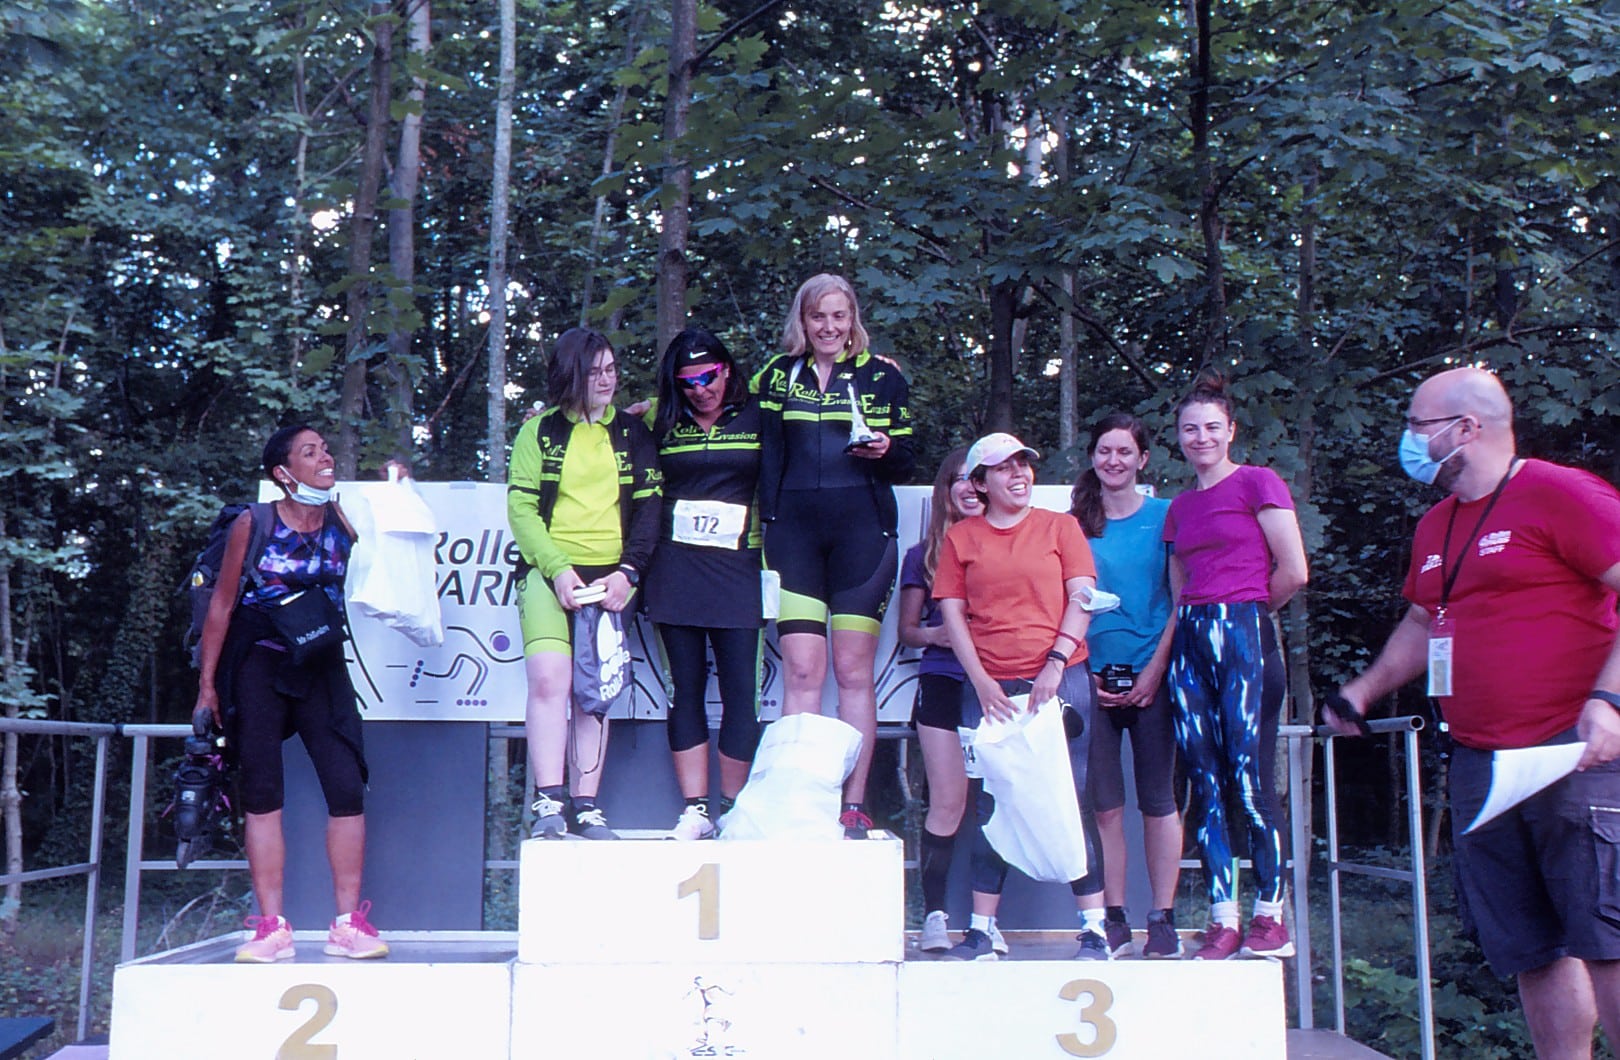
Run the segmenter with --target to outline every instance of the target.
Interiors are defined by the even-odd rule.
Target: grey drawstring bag
[[[606,716],[618,706],[628,706],[631,695],[632,660],[624,630],[622,612],[607,611],[599,604],[585,604],[575,613],[573,625],[573,676],[572,701],[577,710],[599,716]]]

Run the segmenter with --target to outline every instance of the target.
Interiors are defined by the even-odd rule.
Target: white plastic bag
[[[982,774],[986,791],[995,799],[994,811],[982,830],[993,849],[1006,861],[1036,881],[1070,882],[1086,875],[1087,861],[1080,811],[1059,701],[1054,698],[1032,714],[1027,709],[1027,696],[1011,696],[1020,712],[1007,723],[984,717],[973,742],[974,754]]]
[[[839,822],[843,784],[858,759],[863,738],[857,729],[844,722],[817,714],[803,713],[785,717],[769,725],[759,745],[748,778],[733,807],[721,821],[721,840],[784,839],[843,840],[843,829]]]
[[[443,644],[443,627],[437,591],[434,548],[438,534],[436,518],[408,479],[400,479],[391,467],[389,482],[363,483],[345,487],[345,502],[358,495],[361,504],[346,504],[344,509],[358,536],[350,558],[347,599],[349,609],[395,628],[421,647]]]

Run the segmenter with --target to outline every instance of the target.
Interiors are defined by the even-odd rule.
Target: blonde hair
[[[938,471],[932,489],[929,523],[924,539],[924,575],[931,592],[939,554],[945,535],[949,528],[964,518],[958,511],[952,497],[952,490],[957,476],[961,474],[968,451],[968,447],[960,447],[947,454]]]
[[[824,273],[812,277],[803,283],[796,293],[785,320],[782,336],[783,348],[793,356],[801,355],[808,345],[803,323],[803,313],[818,306],[825,297],[834,293],[844,295],[848,300],[852,317],[847,352],[859,352],[868,349],[869,337],[861,321],[859,303],[851,284],[841,276]]]

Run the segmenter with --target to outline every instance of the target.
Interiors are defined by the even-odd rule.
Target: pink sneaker
[[[369,900],[360,903],[359,907],[351,913],[339,916],[332,922],[323,952],[328,955],[339,956],[355,959],[366,959],[386,957],[389,953],[389,946],[380,939],[377,929],[370,924],[367,918],[371,904]]]
[[[1240,948],[1240,938],[1237,929],[1214,923],[1203,933],[1203,942],[1199,950],[1193,954],[1192,960],[1226,960],[1233,956]]]
[[[253,936],[235,951],[235,963],[255,963],[266,964],[295,957],[292,929],[289,923],[283,916],[249,916],[244,921],[245,925],[254,931]]]
[[[1279,921],[1267,916],[1260,915],[1253,918],[1242,944],[1241,952],[1244,957],[1267,958],[1294,957],[1295,950],[1286,927]]]

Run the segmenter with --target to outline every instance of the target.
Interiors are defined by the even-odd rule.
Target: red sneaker
[[[1235,928],[1214,923],[1203,934],[1203,944],[1193,955],[1192,960],[1227,960],[1238,952],[1241,942],[1238,932]]]
[[[1279,921],[1267,916],[1254,916],[1242,943],[1241,954],[1246,957],[1263,958],[1276,958],[1291,957],[1295,955],[1295,949],[1285,926]]]

